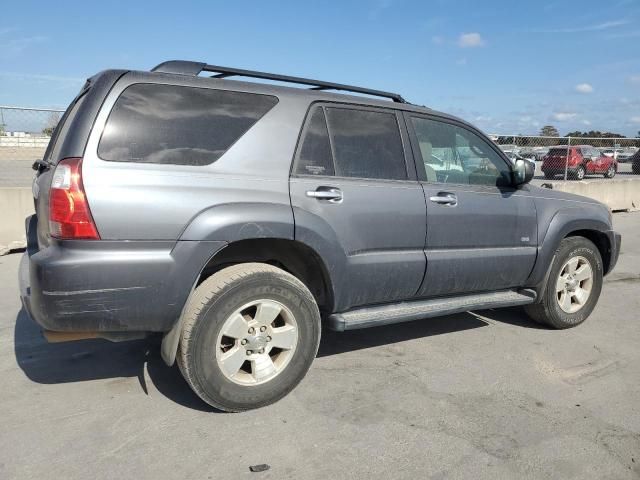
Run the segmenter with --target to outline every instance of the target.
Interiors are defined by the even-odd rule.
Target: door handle
[[[457,206],[457,197],[455,194],[447,192],[439,192],[438,195],[430,197],[430,201],[436,203],[444,205],[453,206]]]
[[[315,190],[306,191],[306,196],[312,198],[319,200],[325,200],[334,203],[339,203],[343,200],[343,196],[341,190],[337,188],[333,187],[319,187]]]

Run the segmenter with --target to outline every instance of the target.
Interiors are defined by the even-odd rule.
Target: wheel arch
[[[598,208],[565,208],[555,213],[551,219],[539,242],[538,253],[536,263],[526,283],[527,287],[533,288],[539,293],[543,290],[557,250],[561,241],[565,238],[573,236],[582,236],[593,242],[598,249],[603,261],[603,271],[606,275],[610,270],[612,258],[612,245],[608,234],[611,230],[610,222],[604,209]]]
[[[318,253],[309,246],[299,241],[279,238],[258,238],[239,240],[229,244],[210,259],[202,269],[197,281],[196,286],[216,272],[230,265],[253,262],[266,263],[282,269],[293,275],[304,283],[314,296],[321,311],[332,311],[334,299],[333,285],[327,267]]]
[[[212,275],[223,268],[236,264],[257,262],[270,264],[289,272],[304,283],[314,296],[321,312],[332,312],[334,307],[334,284],[331,279],[328,269],[321,257],[313,248],[299,241],[280,238],[253,238],[238,240],[229,243],[212,255],[202,267],[191,289],[185,305],[195,288]],[[161,351],[162,357],[166,364],[170,366],[174,363],[182,327],[182,315],[176,321],[170,331],[165,334],[162,343]]]

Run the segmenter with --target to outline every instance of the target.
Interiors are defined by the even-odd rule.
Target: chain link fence
[[[632,158],[640,150],[640,138],[600,138],[510,135],[494,134],[489,137],[512,159],[522,158],[536,162],[536,178],[573,180],[587,177],[632,174]],[[51,135],[65,111],[57,109],[31,108],[8,106],[0,106],[0,166],[3,173],[0,177],[0,186],[29,186],[33,173],[30,167],[32,162],[43,157]],[[613,173],[610,168],[612,164],[617,164]]]
[[[0,186],[29,186],[33,175],[31,165],[35,160],[43,157],[51,135],[64,112],[63,110],[0,106],[0,165],[2,173],[0,177]]]
[[[632,163],[640,148],[640,138],[604,138],[536,136],[508,135],[494,134],[490,138],[513,160],[520,158],[536,162],[536,174],[538,178],[570,180],[581,180],[589,177],[602,176],[606,178],[611,178],[617,174],[633,174]]]

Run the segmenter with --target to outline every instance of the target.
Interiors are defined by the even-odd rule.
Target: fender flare
[[[574,231],[585,230],[596,231],[605,234],[611,229],[608,219],[600,209],[588,209],[593,211],[594,215],[590,217],[585,214],[585,208],[567,207],[556,212],[549,223],[539,244],[535,266],[526,282],[526,286],[535,288],[539,294],[546,284],[555,254],[562,240]]]

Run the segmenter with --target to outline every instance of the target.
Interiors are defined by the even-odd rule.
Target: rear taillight
[[[51,236],[62,239],[100,239],[92,217],[83,187],[81,171],[82,158],[67,158],[59,162],[54,171],[50,192],[49,205],[49,227]]]

